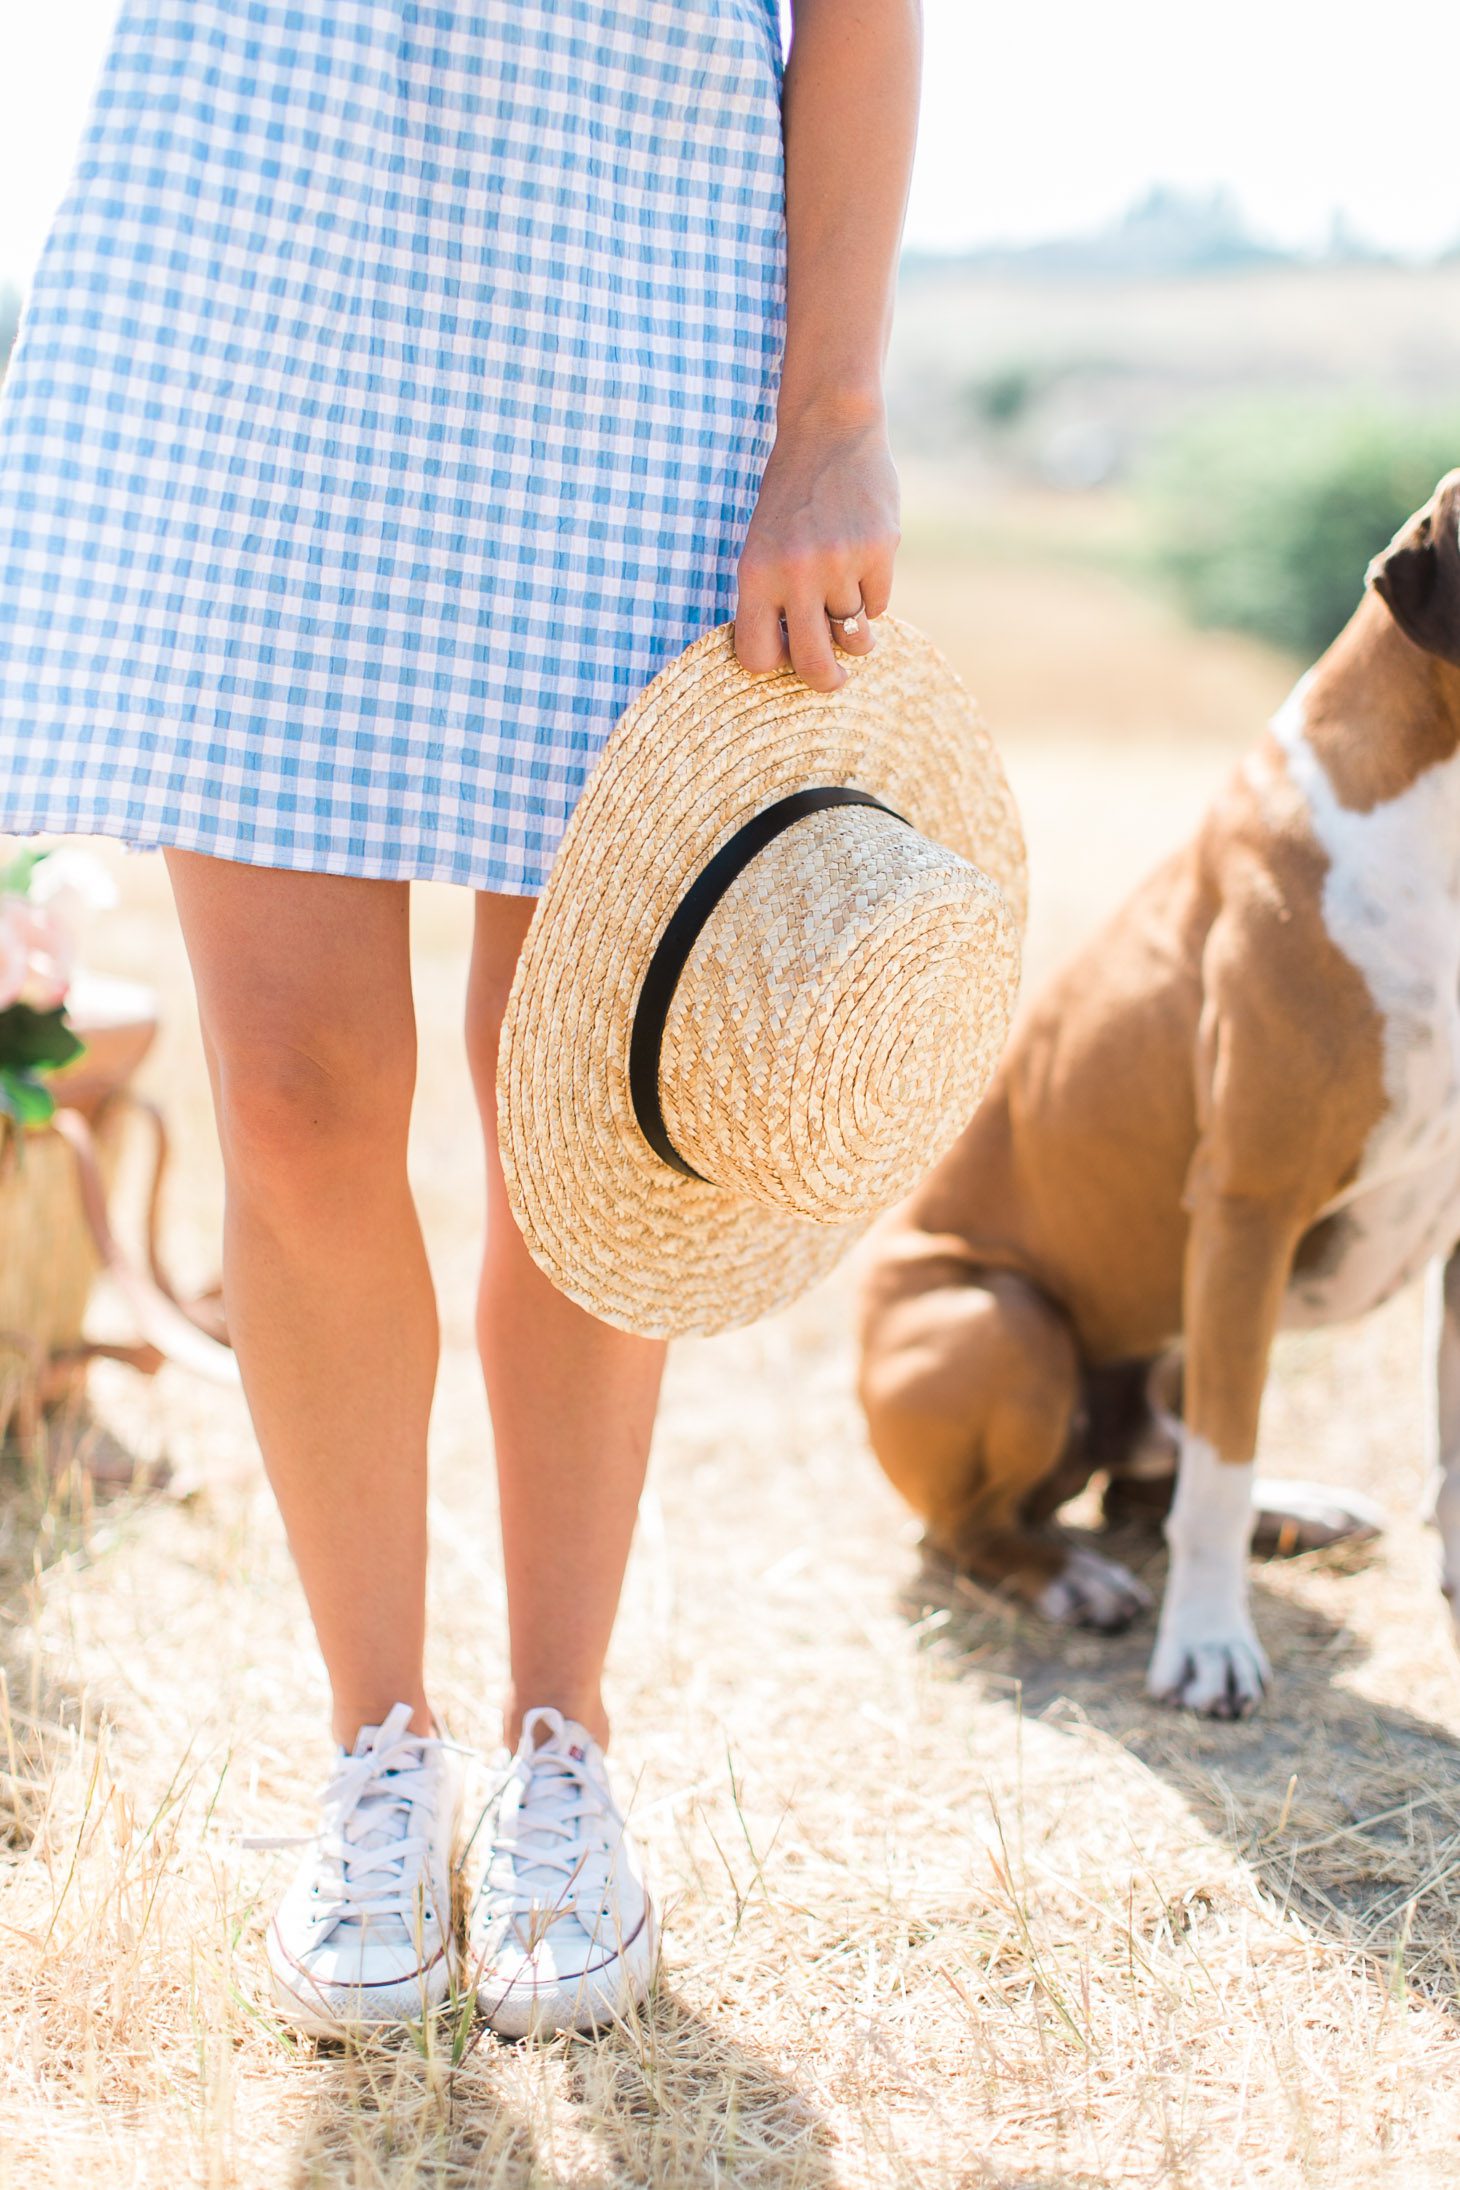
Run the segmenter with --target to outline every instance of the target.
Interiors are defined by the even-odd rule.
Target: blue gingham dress
[[[734,611],[734,568],[770,443],[785,316],[778,0],[125,0],[71,184],[42,257],[0,403],[0,831],[94,833],[282,868],[536,893],[591,763],[628,699],[693,637]]]

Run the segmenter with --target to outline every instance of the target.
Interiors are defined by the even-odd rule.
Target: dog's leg
[[[1107,1473],[1102,1503],[1106,1525],[1114,1529],[1131,1524],[1162,1528],[1173,1498],[1180,1443],[1180,1408],[1181,1358],[1178,1346],[1151,1360],[1134,1360],[1091,1376],[1087,1381],[1090,1422],[1088,1445],[1093,1462]]]
[[[1247,1558],[1254,1523],[1253,1484],[1258,1418],[1272,1340],[1300,1226],[1285,1206],[1200,1189],[1195,1199],[1185,1274],[1186,1388],[1176,1492],[1166,1526],[1171,1562],[1147,1684],[1153,1696],[1219,1717],[1243,1716],[1256,1707],[1270,1673],[1248,1611]]]
[[[1259,857],[1238,839],[1220,879],[1225,899],[1202,949],[1202,1002],[1192,1059],[1197,1133],[1183,1197],[1189,1220],[1183,1267],[1184,1395],[1177,1487],[1167,1525],[1171,1564],[1147,1683],[1153,1695],[1218,1716],[1241,1716],[1256,1707],[1269,1672],[1248,1611],[1246,1564],[1254,1520],[1253,1481],[1260,1409],[1271,1349],[1300,1238],[1352,1169],[1383,1096],[1363,1010],[1373,1008],[1354,969],[1334,953],[1324,930],[1299,918],[1312,862],[1262,836]],[[1341,1000],[1346,982],[1360,1040],[1324,1009],[1326,981]]]
[[[1188,1432],[1183,1435],[1176,1493],[1165,1529],[1172,1557],[1148,1677],[1148,1688],[1155,1698],[1221,1717],[1244,1716],[1256,1707],[1269,1678],[1269,1667],[1248,1611],[1246,1565],[1255,1518],[1252,1500],[1253,1465],[1225,1462],[1208,1442]]]
[[[1174,1496],[1181,1437],[1181,1356],[1172,1350],[1150,1367],[1146,1385],[1146,1408],[1114,1426],[1127,1434],[1113,1439],[1103,1508],[1107,1525],[1143,1524],[1163,1526]],[[1253,1496],[1255,1523],[1251,1548],[1258,1558],[1290,1557],[1339,1544],[1362,1546],[1382,1534],[1385,1524],[1384,1509],[1366,1495],[1300,1479],[1271,1477],[1260,1473],[1255,1480]],[[1092,1442],[1096,1459],[1103,1457],[1098,1440]]]
[[[1066,1321],[1017,1274],[973,1271],[961,1253],[939,1254],[936,1243],[911,1240],[881,1259],[864,1308],[861,1392],[873,1448],[885,1473],[925,1522],[929,1544],[966,1574],[1013,1591],[1054,1620],[1113,1631],[1125,1626],[1149,1602],[1143,1587],[1115,1563],[1065,1543],[1036,1519],[1046,1486],[1061,1472],[1080,1395],[1079,1359]],[[1081,1486],[1073,1475],[1062,1487],[1067,1497]]]
[[[1436,1260],[1429,1270],[1426,1306],[1426,1339],[1432,1380],[1431,1454],[1432,1514],[1441,1539],[1441,1586],[1460,1642],[1460,1249],[1444,1260]]]

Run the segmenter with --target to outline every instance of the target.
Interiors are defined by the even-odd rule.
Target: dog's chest
[[[1330,860],[1322,907],[1325,925],[1337,946],[1361,974],[1383,1022],[1385,1111],[1369,1137],[1354,1181],[1306,1241],[1291,1282],[1284,1322],[1301,1325],[1341,1320],[1370,1311],[1460,1239],[1460,756],[1430,768],[1396,798],[1365,813],[1342,808],[1301,731],[1301,690],[1276,726],[1292,775],[1306,794],[1315,834]]]

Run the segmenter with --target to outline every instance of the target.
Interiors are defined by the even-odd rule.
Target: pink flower
[[[26,952],[26,972],[18,997],[12,998],[39,1012],[51,1012],[63,1003],[71,982],[73,967],[72,947],[63,925],[48,907],[35,905],[23,898],[13,897],[7,900],[10,922],[18,927]]]
[[[17,895],[0,893],[0,1010],[8,1009],[19,1000],[29,974],[30,958],[28,909]]]
[[[68,845],[48,852],[33,869],[25,895],[32,907],[42,907],[58,921],[72,959],[91,914],[116,906],[118,893],[113,879],[95,855]]]

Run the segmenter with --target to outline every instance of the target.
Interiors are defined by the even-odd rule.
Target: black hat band
[[[719,848],[693,880],[671,916],[649,962],[636,1004],[629,1045],[629,1084],[635,1116],[644,1139],[662,1162],[687,1178],[710,1184],[675,1148],[665,1123],[660,1094],[660,1070],[663,1036],[673,998],[687,961],[707,922],[740,874],[767,846],[797,822],[819,812],[841,806],[867,807],[904,819],[878,798],[849,786],[826,786],[800,790],[776,801],[752,817]]]

